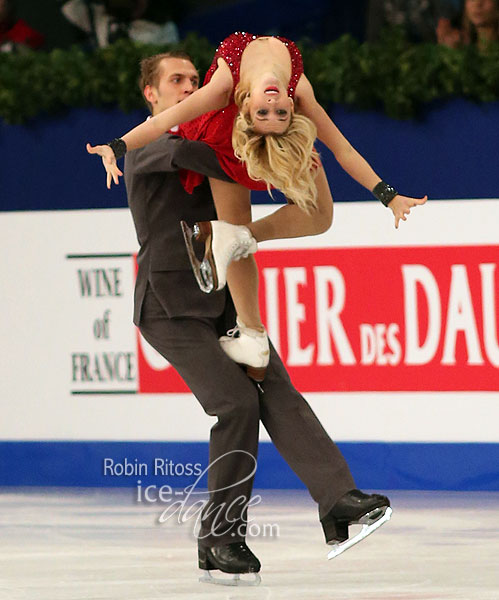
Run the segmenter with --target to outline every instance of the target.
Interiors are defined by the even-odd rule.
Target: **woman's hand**
[[[86,148],[88,153],[92,154],[96,154],[102,157],[102,162],[107,174],[107,188],[110,189],[112,179],[117,186],[119,183],[119,176],[124,175],[117,166],[116,159],[113,151],[110,146],[106,145],[91,146],[88,142]]]
[[[400,220],[406,221],[407,217],[410,213],[410,209],[416,206],[425,204],[428,199],[427,195],[422,198],[418,199],[407,197],[401,195],[397,195],[389,202],[388,206],[392,211],[395,217],[395,228],[398,228]]]

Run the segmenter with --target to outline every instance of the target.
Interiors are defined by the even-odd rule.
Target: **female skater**
[[[109,145],[87,147],[89,152],[101,155],[107,172],[107,187],[121,175],[115,160],[129,150],[139,148],[156,139],[176,125],[182,124],[181,133],[188,138],[206,142],[215,150],[222,166],[237,184],[209,180],[219,221],[197,223],[194,229],[195,238],[206,243],[205,259],[200,265],[191,248],[189,253],[200,287],[205,291],[222,288],[227,278],[238,316],[238,334],[221,338],[222,346],[229,356],[246,367],[248,374],[258,381],[263,379],[268,361],[268,340],[259,314],[257,266],[252,255],[260,241],[320,234],[330,228],[333,216],[332,199],[324,171],[313,145],[317,136],[331,150],[344,170],[393,210],[396,228],[400,219],[405,220],[412,207],[425,202],[427,198],[416,199],[402,196],[381,180],[366,161],[347,141],[315,99],[312,87],[304,74],[301,56],[294,42],[278,37],[263,37],[237,31],[220,44],[202,87],[178,104],[149,119]],[[252,223],[249,190],[271,189],[281,189],[289,202],[273,214]],[[191,190],[202,180],[201,176],[188,171],[183,182],[186,189]],[[183,224],[187,245],[191,246],[191,231]]]

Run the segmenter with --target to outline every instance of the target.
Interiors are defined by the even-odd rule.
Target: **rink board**
[[[88,441],[74,442],[52,441],[32,442],[28,441],[0,442],[0,481],[2,486],[40,486],[119,487],[135,488],[134,494],[147,493],[153,502],[162,486],[183,489],[194,484],[197,489],[207,488],[208,442],[110,442]],[[499,491],[499,444],[455,443],[339,442],[338,446],[348,463],[358,487],[365,489],[390,490],[396,489],[421,490]],[[261,489],[297,489],[305,487],[270,442],[260,442],[255,487]]]
[[[499,200],[472,200],[468,201],[435,201],[413,211],[408,221],[395,231],[390,212],[375,202],[336,204],[333,228],[322,236],[261,244],[259,255],[261,305],[265,322],[295,384],[314,408],[332,438],[339,442],[362,486],[416,489],[498,489],[499,405],[498,286]],[[2,238],[6,260],[2,262],[2,338],[5,356],[0,367],[2,398],[0,485],[136,485],[125,476],[102,477],[102,463],[112,441],[118,457],[149,463],[166,452],[175,461],[206,462],[209,426],[215,421],[205,415],[176,373],[142,341],[131,323],[137,242],[127,209],[0,214]],[[269,445],[263,443],[259,464],[260,487],[293,487],[300,484]],[[255,206],[254,219],[274,209],[270,206]]]

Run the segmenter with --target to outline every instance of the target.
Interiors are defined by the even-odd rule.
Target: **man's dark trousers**
[[[241,503],[236,499],[243,497],[247,503],[251,495],[253,477],[248,477],[254,470],[258,450],[259,424],[261,420],[277,449],[292,469],[304,483],[319,506],[319,517],[324,517],[341,495],[355,487],[349,468],[337,447],[332,441],[305,400],[294,388],[278,355],[272,346],[270,364],[260,393],[242,369],[225,355],[218,341],[220,332],[218,319],[205,318],[168,318],[151,288],[147,290],[140,327],[143,337],[172,364],[179,373],[198,400],[207,414],[219,418],[211,430],[208,478],[208,489],[215,490],[230,488],[214,494],[210,499],[212,516],[203,519],[199,543],[212,546],[244,539],[245,512],[241,513]],[[217,519],[217,506],[221,511]]]

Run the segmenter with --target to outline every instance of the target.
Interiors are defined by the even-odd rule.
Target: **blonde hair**
[[[303,115],[292,113],[290,123],[286,131],[281,134],[259,134],[254,131],[253,124],[247,108],[248,88],[238,83],[234,96],[239,112],[235,120],[232,135],[232,144],[235,156],[245,164],[249,177],[256,181],[264,181],[271,196],[271,187],[278,189],[292,202],[309,214],[317,207],[317,188],[315,183],[316,167],[320,165],[319,156],[313,146],[318,133],[313,122]]]

